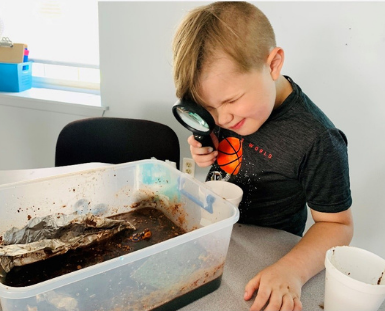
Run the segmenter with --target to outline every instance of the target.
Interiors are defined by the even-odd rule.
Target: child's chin
[[[232,131],[239,135],[243,136],[247,136],[253,134],[257,131],[258,131],[259,127],[258,128],[254,128],[250,129],[252,128],[247,129],[242,128],[237,130],[234,130]]]

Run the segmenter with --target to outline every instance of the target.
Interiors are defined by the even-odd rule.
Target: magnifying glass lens
[[[180,117],[186,124],[195,129],[202,132],[209,132],[210,130],[208,123],[199,115],[197,113],[190,111],[184,107],[177,107],[177,112]]]
[[[203,147],[211,146],[214,150],[215,147],[211,138],[210,134],[213,130],[215,126],[215,122],[213,118],[209,112],[204,108],[193,101],[184,99],[183,100],[179,100],[173,105],[172,111],[175,117],[182,125],[193,133],[195,139],[201,143]]]

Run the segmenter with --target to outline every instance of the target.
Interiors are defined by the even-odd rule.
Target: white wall
[[[100,99],[98,96],[91,94],[58,91],[46,89],[37,89],[33,88],[21,93],[0,93],[0,170],[26,169],[50,167],[54,166],[55,150],[57,138],[64,126],[73,121],[87,117],[91,117],[102,116],[107,107],[100,107]]]
[[[385,107],[384,103],[385,93],[383,72],[385,68],[385,2],[294,2],[256,2],[269,18],[276,32],[277,42],[287,52],[283,73],[292,77],[302,88],[328,115],[336,125],[348,135],[353,205],[356,231],[353,244],[376,252],[385,258],[385,207],[385,172],[384,157]],[[102,101],[111,108],[105,116],[120,116],[151,119],[168,124],[178,133],[182,149],[182,156],[190,156],[186,141],[189,133],[176,122],[171,113],[171,106],[176,101],[172,77],[171,46],[172,36],[177,24],[187,10],[208,2],[100,2],[100,63],[102,75]],[[199,171],[200,177],[207,170]]]
[[[172,77],[172,59],[171,46],[173,34],[177,25],[186,11],[196,6],[197,2],[107,2],[99,2],[100,61],[101,77],[101,88],[102,102],[111,108],[104,116],[122,116],[154,120],[167,124],[177,132],[181,146],[181,157],[190,156],[186,141],[190,133],[178,124],[172,115],[171,108],[176,101],[174,85]],[[203,176],[207,169],[197,169],[198,176]],[[199,2],[201,4],[209,2]]]
[[[84,117],[71,114],[67,114],[24,108],[8,106],[9,105],[0,105],[0,170],[21,169],[48,167],[54,166],[55,149],[57,138],[62,128],[68,123]],[[1,100],[6,100],[2,97]]]

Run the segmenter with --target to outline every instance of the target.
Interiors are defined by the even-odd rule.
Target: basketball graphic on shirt
[[[227,137],[219,143],[218,148],[217,164],[218,164],[220,168],[230,175],[234,175],[238,174],[242,161],[243,150],[242,149],[242,142],[238,138],[232,137]]]

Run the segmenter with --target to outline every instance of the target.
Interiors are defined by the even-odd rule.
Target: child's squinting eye
[[[243,95],[242,93],[242,95],[232,100],[228,101],[228,103],[231,103],[229,104],[234,103],[240,99]]]

